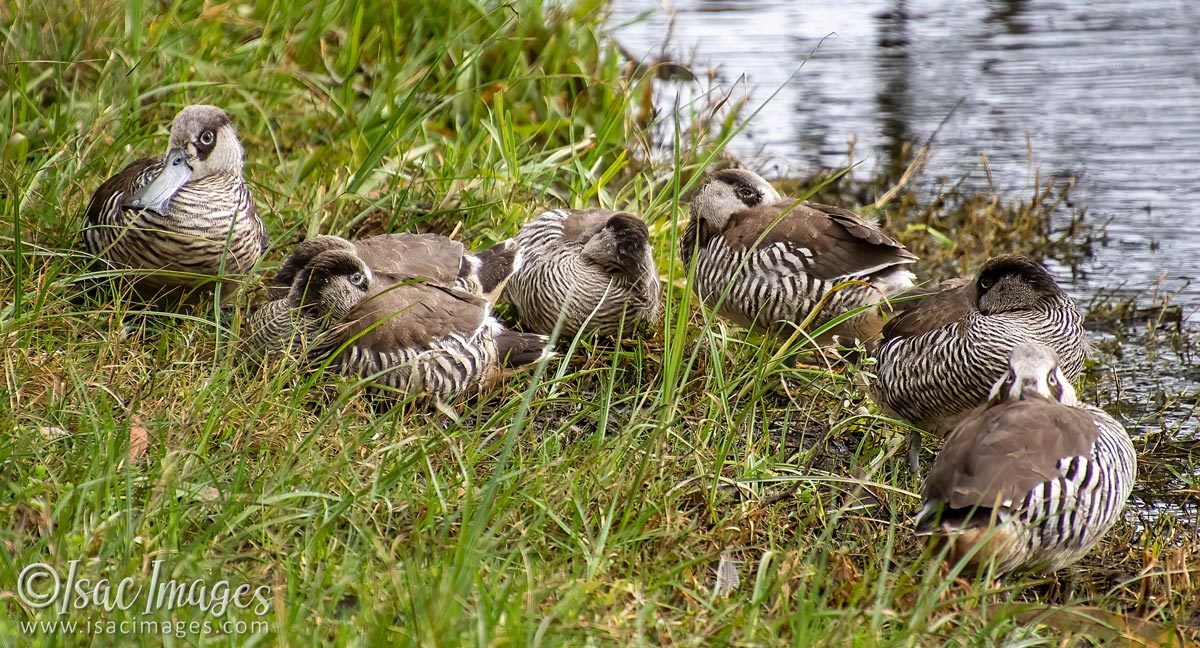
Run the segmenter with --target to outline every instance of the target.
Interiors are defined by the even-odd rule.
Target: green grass
[[[855,386],[853,368],[789,365],[793,352],[705,314],[692,302],[676,246],[686,213],[679,198],[720,154],[735,122],[730,110],[677,135],[673,155],[654,150],[652,82],[633,77],[602,32],[605,2],[299,2],[13,2],[0,7],[0,175],[3,217],[0,343],[4,348],[0,430],[0,625],[1,642],[111,643],[112,635],[22,634],[19,622],[60,618],[16,597],[17,573],[37,561],[93,579],[131,577],[147,587],[156,559],[174,580],[270,587],[267,615],[230,608],[227,618],[269,622],[263,633],[170,633],[172,643],[403,644],[993,644],[1055,645],[1072,631],[1109,639],[1148,619],[1151,633],[1197,622],[1200,547],[1193,530],[1162,517],[1144,530],[1122,523],[1094,555],[1056,579],[1033,577],[996,583],[945,578],[910,532],[919,481],[902,466],[905,427],[884,419]],[[131,160],[163,149],[168,122],[182,105],[214,102],[233,114],[274,246],[261,268],[268,275],[295,242],[315,233],[441,232],[481,248],[510,235],[541,206],[599,204],[637,211],[649,220],[668,291],[663,330],[614,345],[562,341],[560,357],[486,399],[459,405],[456,420],[399,407],[386,411],[362,401],[357,385],[279,370],[257,371],[243,360],[235,338],[254,293],[235,302],[231,318],[208,308],[178,316],[137,317],[122,303],[77,305],[83,259],[74,250],[84,207],[97,184]],[[933,204],[905,191],[875,214],[926,258],[926,273],[965,272],[996,250],[1068,244],[1045,227],[1060,195],[1049,187],[1022,204],[948,190]],[[61,619],[77,621],[221,621],[193,605],[168,612],[69,610]],[[842,179],[819,189],[840,202],[872,202],[890,185]],[[740,583],[728,593],[714,593],[718,563],[733,564]],[[123,634],[123,642],[158,644],[161,634]]]

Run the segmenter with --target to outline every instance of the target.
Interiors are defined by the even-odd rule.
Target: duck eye
[[[367,284],[366,278],[364,274],[355,272],[357,273],[352,274],[349,279],[352,285],[361,289],[365,289]]]
[[[212,130],[205,130],[200,134],[199,142],[203,145],[211,145],[215,140],[215,135]]]
[[[1058,387],[1059,383],[1056,373],[1051,373],[1048,378],[1048,382],[1051,387]]]
[[[738,186],[736,189],[736,193],[739,198],[746,199],[753,199],[757,197],[757,192],[750,187],[746,186]]]
[[[994,282],[989,278],[984,278],[979,281],[979,286],[981,290],[985,291],[991,288]]]

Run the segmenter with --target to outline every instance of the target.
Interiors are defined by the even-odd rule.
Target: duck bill
[[[163,214],[167,211],[170,199],[191,179],[192,169],[188,164],[185,148],[172,148],[167,153],[162,170],[147,184],[135,193],[125,199],[123,206],[127,208],[148,210]]]

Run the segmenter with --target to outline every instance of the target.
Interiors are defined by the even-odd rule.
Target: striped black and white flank
[[[524,226],[515,238],[522,252],[523,262],[504,290],[502,298],[516,309],[518,319],[525,328],[550,335],[561,323],[561,335],[569,338],[580,332],[596,332],[609,336],[631,332],[640,324],[653,324],[658,321],[661,308],[661,285],[653,258],[647,225],[635,215],[602,209],[577,210],[557,209],[544,212]]]
[[[263,254],[269,241],[250,190],[243,178],[243,152],[228,115],[214,106],[195,105],[182,110],[172,124],[169,153],[161,157],[137,160],[103,183],[93,195],[86,212],[82,235],[87,250],[113,269],[127,271],[126,276],[143,293],[168,287],[190,287],[209,282],[216,276],[231,281],[251,270]]]
[[[807,320],[809,331],[853,310],[865,307],[864,312],[844,321],[817,339],[819,343],[829,342],[835,336],[868,340],[876,338],[883,323],[875,305],[888,297],[912,287],[914,276],[907,267],[918,258],[873,224],[845,209],[808,202],[794,202],[783,197],[764,179],[746,170],[734,169],[715,172],[706,178],[691,202],[691,216],[680,245],[684,263],[696,262],[692,288],[706,305],[741,326],[788,336]]]
[[[1136,473],[1136,454],[1127,432],[1114,418],[1098,408],[1080,403],[1053,350],[1043,345],[1021,344],[1012,349],[1007,372],[994,386],[988,404],[961,421],[947,439],[923,488],[923,505],[916,519],[917,533],[936,537],[952,561],[966,560],[977,568],[992,566],[996,573],[1036,570],[1057,570],[1076,562],[1092,549],[1117,521],[1132,491]]]
[[[1026,257],[1007,255],[988,259],[975,278],[954,280],[945,290],[924,292],[918,300],[896,303],[897,313],[883,329],[883,338],[876,351],[875,379],[868,388],[876,402],[889,414],[935,434],[945,434],[968,412],[984,402],[994,382],[1008,371],[1009,354],[1020,343],[1042,343],[1055,351],[1069,380],[1080,376],[1088,347],[1082,318],[1072,301],[1040,264]]]
[[[384,348],[360,344],[349,335],[341,335],[350,342],[331,364],[331,368],[343,375],[362,378],[396,391],[401,396],[433,397],[436,401],[449,402],[462,396],[485,391],[502,377],[501,341],[507,330],[490,315],[475,331],[449,334],[429,341],[421,346]]]
[[[444,403],[497,387],[511,370],[534,364],[549,353],[546,336],[508,331],[493,316],[485,291],[499,292],[507,275],[520,259],[515,245],[507,241],[477,256],[466,254],[459,244],[439,236],[392,234],[353,241],[327,235],[304,242],[284,263],[275,279],[291,282],[286,292],[256,310],[247,325],[247,343],[261,355],[310,367],[326,366],[334,373],[367,380],[375,390],[402,397],[413,396],[423,403]],[[476,286],[475,293],[463,287]]]

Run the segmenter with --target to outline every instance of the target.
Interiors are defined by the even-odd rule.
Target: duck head
[[[128,208],[150,210],[161,214],[167,211],[170,201],[185,184],[216,174],[226,174],[241,177],[243,165],[243,151],[229,116],[222,109],[209,105],[194,105],[185,108],[176,116],[172,124],[168,149],[162,171],[138,191],[125,199],[123,206]]]
[[[690,204],[691,218],[701,220],[710,231],[719,231],[723,229],[732,215],[739,211],[761,205],[783,201],[782,195],[764,179],[755,173],[742,169],[725,169],[709,175],[692,198]]]
[[[1032,397],[1039,397],[1069,405],[1074,405],[1078,403],[1076,392],[1062,370],[1056,352],[1043,344],[1023,343],[1015,346],[1010,353],[1009,362],[1009,370],[993,387],[989,396],[989,402],[994,404],[1006,401],[1026,400]]]
[[[978,308],[981,313],[989,315],[1020,310],[1028,310],[1061,298],[1065,296],[1052,277],[1039,263],[1023,256],[1004,255],[989,259],[980,270],[975,281]]]
[[[297,274],[288,295],[290,305],[311,317],[327,316],[335,321],[345,317],[367,296],[372,278],[371,269],[355,254],[345,250],[336,249],[319,253]]]
[[[609,217],[603,228],[589,239],[583,249],[583,255],[612,273],[623,273],[636,278],[645,270],[649,237],[648,227],[641,219],[629,213],[620,212]]]

